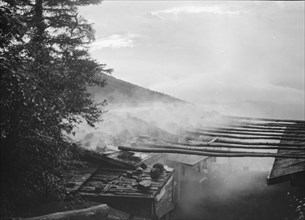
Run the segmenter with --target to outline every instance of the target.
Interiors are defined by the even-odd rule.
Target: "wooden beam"
[[[292,143],[294,144],[285,143],[281,143],[267,142],[254,142],[244,141],[230,140],[224,139],[220,137],[219,136],[216,143],[232,144],[249,145],[260,145],[277,146],[290,146],[294,147],[297,146],[304,146],[304,142],[303,144]],[[210,139],[211,138],[201,137],[189,136],[185,136],[184,139],[187,140],[199,141],[200,142],[204,141],[209,141]]]
[[[195,150],[210,152],[221,153],[225,153],[229,152],[236,153],[249,153],[251,152],[243,151],[229,151],[229,149],[248,149],[263,150],[280,149],[278,148],[264,148],[256,147],[248,148],[250,147],[245,148],[245,146],[239,147],[241,146],[223,146],[215,144],[199,145],[194,146],[186,144],[182,144],[164,143],[138,143],[137,146],[142,147],[164,148],[178,149]],[[296,148],[292,149],[290,147],[289,150],[296,150],[300,152],[304,151],[305,149],[305,148]],[[216,149],[218,148],[229,148],[227,149]],[[210,149],[213,148],[215,149]],[[305,152],[304,155],[305,157]]]
[[[109,212],[109,208],[110,207],[105,204],[101,204],[103,205],[100,205],[84,209],[75,210],[71,210],[62,212],[58,212],[41,216],[29,218],[22,218],[25,220],[61,220],[68,219],[72,220],[87,219],[106,219],[107,216]]]
[[[305,130],[287,130],[283,128],[284,129],[275,129],[257,128],[246,128],[236,127],[222,126],[216,127],[218,126],[207,126],[206,128],[202,128],[200,129],[205,129],[223,131],[230,131],[245,132],[262,133],[274,133],[281,134],[285,132],[285,133],[290,134],[303,134],[305,131]]]
[[[280,122],[284,122],[301,123],[305,123],[305,121],[303,120],[299,120],[283,119],[272,119],[268,118],[252,117],[247,117],[235,116],[231,116],[227,115],[223,117],[226,117],[224,118],[235,119],[240,119],[252,121],[269,121]]]
[[[261,145],[257,145],[253,146],[249,145],[233,144],[219,143],[216,142],[208,144],[209,143],[181,143],[166,141],[167,143],[172,144],[186,146],[200,147],[213,148],[226,148],[245,149],[261,149],[280,150],[305,150],[305,146],[303,147],[291,147],[293,146],[288,147],[274,146]]]
[[[274,153],[233,153],[232,151],[228,151],[227,153],[220,152],[222,153],[215,153],[202,151],[176,149],[163,148],[159,148],[143,147],[135,147],[123,146],[119,146],[118,149],[120,150],[127,151],[144,152],[165,153],[175,153],[182,154],[199,155],[203,156],[220,157],[265,157],[286,158],[290,158],[305,159],[305,156],[299,155],[290,155]]]
[[[277,123],[267,123],[251,122],[246,122],[238,121],[236,122],[232,122],[232,124],[241,125],[257,126],[261,126],[275,128],[283,127],[296,128],[305,128],[305,125],[303,124],[293,124]]]
[[[231,127],[238,128],[244,128],[257,129],[274,130],[282,130],[297,131],[304,130],[305,128],[294,127],[290,127],[282,126],[272,127],[264,125],[260,125],[246,124],[230,124]]]
[[[262,137],[258,136],[241,136],[230,134],[220,134],[216,132],[196,132],[188,131],[185,133],[197,136],[206,136],[223,138],[227,138],[244,139],[254,139],[258,140],[262,139],[269,140],[281,140],[298,141],[305,141],[305,138],[292,138],[267,136]]]
[[[282,137],[284,136],[283,132],[282,134],[269,134],[256,132],[240,131],[228,130],[224,130],[206,129],[197,129],[193,132],[203,132],[220,133],[227,134],[244,135],[254,136],[265,137]],[[300,136],[288,134],[285,131],[285,137],[292,138],[300,138]],[[220,134],[219,136],[221,136]]]

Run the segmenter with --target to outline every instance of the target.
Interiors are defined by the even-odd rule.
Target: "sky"
[[[207,110],[215,110],[225,114],[259,117],[294,119],[304,119],[305,82],[304,63],[304,1],[298,1],[287,2],[281,1],[214,1],[110,1],[105,0],[102,4],[80,8],[80,14],[93,24],[96,31],[96,41],[90,46],[90,52],[95,59],[114,69],[113,76],[117,78],[191,102]]]

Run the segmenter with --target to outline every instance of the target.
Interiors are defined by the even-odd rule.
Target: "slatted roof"
[[[183,141],[176,142],[163,140],[149,143],[139,143],[137,147],[120,146],[119,149],[143,152],[168,153],[177,153],[181,154],[223,157],[272,157],[276,158],[273,167],[267,180],[269,184],[289,179],[289,175],[302,172],[305,172],[305,121],[299,120],[281,120],[275,119],[253,118],[226,116],[223,124],[215,124],[185,132]],[[250,153],[249,149],[254,149]]]
[[[303,178],[305,183],[305,159],[289,158],[276,158],[273,165],[272,169],[269,175],[267,180],[268,184],[272,184],[288,180],[290,180],[291,175],[303,173],[304,177]],[[294,139],[296,140],[285,140],[285,139],[281,141],[281,144],[290,144],[300,148],[300,149],[299,151],[286,149],[282,149],[278,150],[280,154],[281,153],[297,153],[301,155],[305,155],[305,149],[301,149],[301,146],[305,146],[305,141],[301,139],[301,138],[305,138],[305,130],[304,128],[300,128],[300,133],[298,133],[299,138]],[[289,135],[288,129],[284,134],[283,138]]]
[[[217,137],[219,138],[218,142],[228,143],[243,144],[247,143],[248,147],[255,146],[251,149],[260,149],[267,148],[272,149],[271,146],[274,146],[275,150],[277,147],[277,153],[286,155],[289,154],[305,156],[305,121],[299,120],[284,120],[264,119],[260,119],[241,117],[229,117],[230,123],[229,127],[214,127],[201,130],[201,134],[205,137]],[[291,175],[298,174],[302,174],[305,182],[305,159],[301,158],[275,158],[273,166],[267,179],[268,184],[272,184],[284,181],[290,180]]]
[[[99,167],[95,172],[91,173],[89,178],[82,184],[76,189],[80,194],[86,198],[111,197],[132,197],[151,198],[155,198],[162,188],[172,176],[173,171],[166,171],[162,172],[159,178],[153,180],[150,176],[151,167],[149,167],[143,171],[143,173],[139,174],[135,171],[129,171],[117,169],[107,169]],[[142,190],[137,187],[139,179],[144,180],[149,180],[152,182],[152,186],[146,191]],[[131,175],[127,175],[128,171]]]
[[[248,147],[255,146],[251,149],[260,149],[267,148],[272,149],[271,146],[274,146],[275,150],[277,147],[277,153],[286,155],[289,154],[305,156],[305,121],[299,120],[285,120],[265,119],[261,119],[241,117],[227,117],[230,122],[228,127],[212,127],[200,130],[202,137],[218,137],[218,142],[221,142],[231,144],[233,143],[238,144],[243,144],[247,143]],[[284,181],[290,180],[291,175],[298,174],[302,174],[305,182],[305,159],[301,158],[275,158],[273,166],[267,179],[268,184],[272,184]]]

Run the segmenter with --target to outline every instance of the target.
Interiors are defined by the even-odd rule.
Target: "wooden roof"
[[[159,178],[155,179],[151,179],[150,174],[150,168],[145,169],[142,174],[137,174],[136,171],[130,171],[115,169],[107,169],[99,168],[79,187],[77,191],[83,196],[88,198],[101,197],[122,197],[153,198],[157,195],[168,180],[172,177],[173,171],[164,171]],[[152,186],[146,191],[141,190],[137,187],[137,183],[139,178],[142,180],[152,180]],[[127,175],[127,172],[131,172],[133,175]]]
[[[135,169],[141,165],[141,163],[145,163],[145,162],[153,157],[158,156],[154,153],[148,153],[130,152],[116,151],[112,153],[106,154],[101,154],[95,151],[91,151],[87,150],[85,152],[86,156],[88,156],[96,159],[102,163],[102,162],[107,163],[113,167],[118,167],[122,169]]]
[[[304,173],[304,180],[305,178],[305,159],[283,158],[276,158],[273,165],[272,169],[269,175],[267,180],[268,184],[272,184],[284,181],[290,180],[290,176],[296,174]],[[285,153],[287,154],[292,153],[296,154],[305,155],[305,153],[304,148],[300,149],[305,146],[304,136],[305,138],[305,127],[300,127],[298,135],[300,137],[293,140],[285,140],[285,139],[281,141],[281,144],[288,144],[293,145],[296,147],[300,147],[299,151],[293,150],[289,150],[287,149],[283,150],[281,149],[277,151],[280,153]],[[286,130],[283,137],[286,137],[290,135],[289,131],[287,130]],[[289,126],[286,127],[289,128]]]

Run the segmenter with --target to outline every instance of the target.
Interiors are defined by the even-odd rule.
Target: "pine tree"
[[[100,3],[100,0],[32,0],[16,1],[8,0],[2,2],[0,6],[1,30],[0,34],[1,110],[1,217],[10,215],[30,199],[48,198],[61,196],[62,176],[64,169],[69,167],[69,162],[72,156],[70,144],[65,140],[63,132],[70,133],[81,116],[91,125],[99,120],[102,113],[102,107],[105,103],[94,104],[87,92],[87,86],[92,85],[104,86],[105,82],[100,78],[102,73],[110,73],[112,69],[106,69],[105,65],[99,64],[89,56],[87,45],[94,40],[94,31],[92,27],[85,19],[78,15],[78,6]]]

